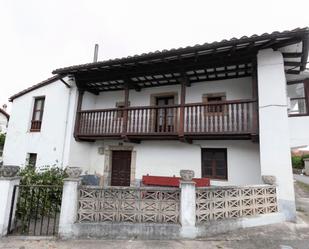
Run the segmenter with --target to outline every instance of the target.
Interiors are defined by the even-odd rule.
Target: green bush
[[[31,166],[26,166],[20,170],[19,174],[21,178],[19,190],[19,196],[16,211],[16,217],[20,222],[19,226],[22,232],[29,231],[29,220],[39,219],[45,217],[54,217],[59,216],[61,204],[62,194],[63,180],[67,175],[63,169],[56,167],[47,167],[37,170]]]
[[[302,159],[309,158],[309,154],[305,155],[304,156],[303,154]]]
[[[292,156],[292,167],[296,169],[302,169],[304,166],[303,162],[303,158],[300,156]]]
[[[23,185],[55,185],[62,186],[63,184],[63,179],[67,176],[64,170],[60,168],[56,167],[48,167],[48,166],[41,169],[37,170],[32,166],[26,166],[20,170],[19,175],[21,177],[21,181],[20,184]]]

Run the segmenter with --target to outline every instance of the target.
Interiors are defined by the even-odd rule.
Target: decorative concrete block
[[[0,177],[15,177],[19,171],[20,167],[18,166],[5,165],[1,167],[0,168]]]
[[[194,171],[192,170],[180,170],[180,174],[182,182],[183,181],[192,181],[192,180],[194,176]]]
[[[74,179],[79,178],[82,172],[82,169],[78,167],[67,167],[69,168],[65,168],[67,169],[65,170],[69,177],[70,178]]]
[[[276,184],[276,177],[272,175],[264,175],[263,174],[262,179],[265,184],[274,185]]]

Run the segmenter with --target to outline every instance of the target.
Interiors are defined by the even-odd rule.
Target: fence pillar
[[[305,163],[304,167],[305,165],[304,171],[305,175],[309,176],[309,158],[304,158],[306,159],[302,159],[304,160],[304,165]]]
[[[80,183],[80,175],[82,171],[80,168],[74,167],[76,168],[70,167],[66,171],[69,176],[69,178],[64,179],[64,183],[62,197],[60,217],[59,224],[59,236],[62,238],[69,238],[73,237],[73,226],[77,219],[78,201],[78,187]]]
[[[13,194],[14,190],[14,186],[19,184],[20,180],[20,178],[16,176],[17,172],[18,172],[19,168],[18,166],[4,166],[0,167],[0,237],[7,235],[9,222],[11,211],[12,209],[12,216],[15,216],[14,215],[16,203],[15,201],[13,208],[12,205]]]
[[[181,170],[180,173],[181,177],[180,186],[181,190],[180,205],[180,222],[182,227],[181,228],[181,236],[185,238],[195,238],[197,235],[197,230],[195,225],[196,221],[196,195],[195,182],[191,181],[194,175],[194,171],[190,170]]]

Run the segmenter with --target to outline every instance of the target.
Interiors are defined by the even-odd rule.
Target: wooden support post
[[[79,90],[78,88],[78,95],[77,106],[75,119],[74,134],[74,138],[77,140],[79,140],[77,136],[79,132],[80,122],[80,115],[81,115],[80,113],[81,111],[83,98],[84,92],[83,90]]]
[[[180,103],[179,126],[178,135],[180,139],[183,139],[184,137],[184,132],[185,114],[185,105],[186,89],[186,85],[187,83],[185,78],[182,78],[181,81],[181,88]]]
[[[255,136],[257,136],[259,132],[258,129],[258,117],[259,113],[258,104],[258,88],[257,69],[257,65],[256,61],[253,61],[252,64],[252,99],[256,102],[253,102],[253,106],[252,121],[252,129],[251,134]]]
[[[127,134],[128,115],[129,99],[129,86],[127,81],[125,81],[124,86],[124,107],[123,124],[122,137],[125,138],[126,138]]]

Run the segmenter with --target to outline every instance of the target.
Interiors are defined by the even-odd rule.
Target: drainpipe
[[[63,140],[62,156],[61,161],[61,166],[63,169],[63,163],[65,151],[66,145],[66,140],[68,125],[68,119],[70,106],[71,100],[71,93],[72,87],[68,88],[69,92],[68,93],[68,99],[66,112],[65,127],[64,135]]]

